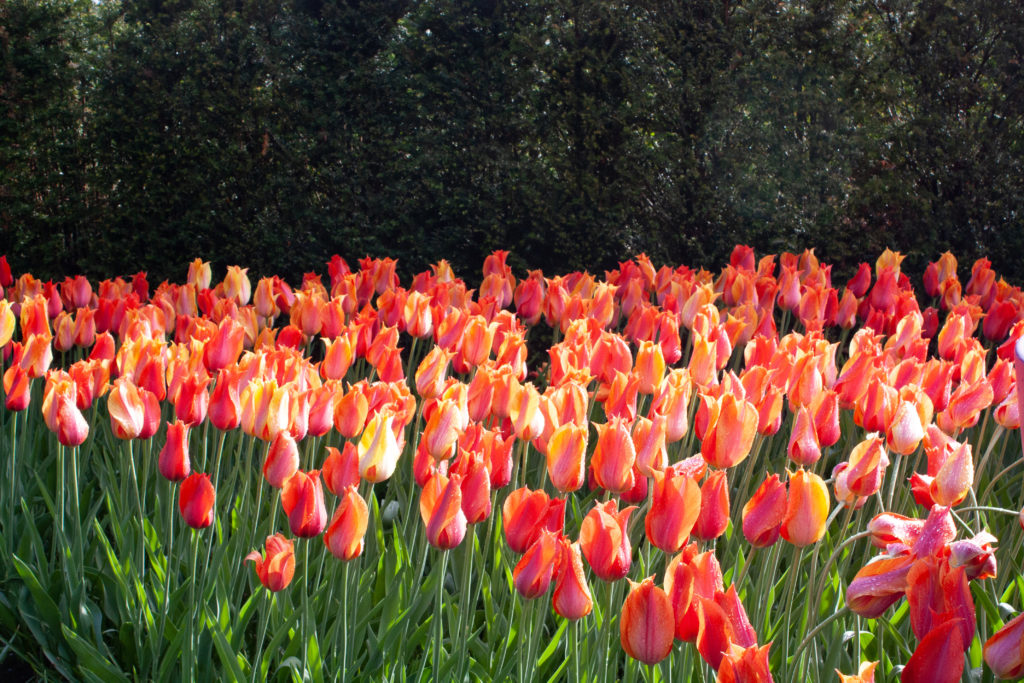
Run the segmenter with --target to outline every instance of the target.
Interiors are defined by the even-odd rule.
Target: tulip
[[[1018,679],[1024,675],[1024,613],[1008,622],[991,636],[985,643],[983,649],[983,655],[985,662],[998,679]]]
[[[286,483],[299,469],[300,459],[296,441],[287,431],[281,431],[277,435],[269,445],[263,468],[263,474],[269,484],[276,489],[282,489]]]
[[[188,442],[189,426],[179,420],[167,425],[167,436],[165,444],[159,455],[158,468],[161,474],[167,479],[174,482],[181,481],[189,475],[190,469],[189,446]]]
[[[142,430],[145,414],[145,406],[141,397],[139,388],[123,377],[115,381],[111,392],[108,398],[108,411],[110,415],[112,431],[117,438],[127,440],[137,438]]]
[[[962,679],[964,665],[965,644],[962,638],[961,619],[952,618],[931,630],[921,641],[903,670],[900,679],[901,683],[956,683]]]
[[[800,470],[790,476],[787,509],[782,523],[781,534],[785,540],[799,547],[815,543],[824,536],[830,506],[828,490],[822,479],[816,474]]]
[[[584,478],[584,462],[587,444],[587,428],[570,423],[566,423],[555,430],[548,441],[546,458],[548,475],[556,489],[562,492],[575,491],[582,486]]]
[[[415,373],[415,383],[417,394],[426,399],[437,398],[443,390],[447,375],[448,367],[452,354],[446,351],[439,346],[434,346],[421,361]]]
[[[457,442],[462,429],[462,418],[457,402],[453,399],[443,399],[432,403],[429,408],[429,414],[423,431],[422,440],[425,444],[426,449],[437,461],[446,460],[454,455]]]
[[[561,532],[564,524],[565,499],[550,499],[543,490],[533,491],[523,487],[509,494],[505,500],[502,511],[502,520],[507,544],[513,552],[524,553],[540,535],[541,531],[546,530]]]
[[[771,474],[761,485],[748,502],[744,506],[742,514],[742,530],[745,537],[753,547],[768,547],[776,542],[781,532],[781,526],[786,513],[788,496],[785,484],[781,482],[777,474]]]
[[[913,554],[904,552],[893,556],[881,556],[874,559],[861,569],[850,583],[846,592],[846,605],[855,613],[866,618],[876,619],[890,606],[903,597],[907,587],[907,577],[914,561]]]
[[[431,545],[442,550],[448,550],[460,544],[466,532],[467,518],[461,507],[461,475],[453,474],[450,478],[438,472],[434,474],[423,489],[420,498],[420,515],[426,527],[426,536]]]
[[[728,526],[730,510],[727,476],[725,470],[719,470],[712,473],[705,481],[700,488],[701,494],[701,501],[700,510],[693,528],[694,535],[705,541],[717,538],[723,534]]]
[[[215,490],[208,475],[203,473],[193,473],[182,481],[179,492],[179,510],[186,523],[194,529],[202,529],[211,525],[213,521],[213,509],[215,502]]]
[[[693,479],[670,468],[663,472],[657,471],[653,472],[654,484],[650,507],[645,519],[645,528],[647,537],[651,544],[668,553],[677,553],[685,544],[702,508],[701,488]]]
[[[654,413],[654,420],[642,417],[638,418],[634,424],[632,437],[637,456],[635,463],[637,470],[645,477],[651,477],[655,471],[664,470],[668,464],[668,457],[666,448],[667,426],[667,419],[663,416]]]
[[[373,483],[377,483],[387,480],[394,473],[401,452],[397,438],[392,428],[394,415],[381,412],[376,414],[367,424],[358,445],[360,475],[365,479]]]
[[[592,596],[584,574],[579,542],[571,543],[564,537],[559,537],[559,554],[555,572],[555,586],[552,598],[553,610],[561,616],[572,621],[580,619],[590,614],[593,608]]]
[[[939,505],[948,506],[955,506],[964,500],[971,488],[974,476],[974,468],[971,447],[968,443],[957,444],[954,451],[947,457],[935,476],[929,487],[929,492],[933,501]]]
[[[881,439],[877,437],[869,437],[855,446],[849,457],[849,466],[841,472],[845,485],[852,494],[863,497],[870,496],[879,490],[884,473],[889,461]]]
[[[648,577],[638,584],[630,581],[631,589],[624,602],[620,619],[620,636],[623,649],[632,658],[651,665],[658,663],[670,654],[673,643],[673,611],[667,593],[653,583],[653,577]]]
[[[874,662],[862,662],[859,667],[857,675],[845,675],[837,670],[836,671],[841,683],[875,683],[874,673],[878,663],[877,661]]]
[[[538,597],[546,592],[552,580],[559,554],[559,533],[554,531],[542,530],[539,537],[528,549],[516,565],[513,571],[513,583],[516,590],[526,599]]]
[[[368,524],[368,510],[366,502],[359,494],[354,485],[349,484],[336,492],[340,499],[324,534],[324,543],[333,555],[340,560],[349,561],[362,554],[364,546],[364,539]]]
[[[821,449],[818,441],[813,418],[809,408],[805,406],[798,409],[795,417],[787,451],[791,459],[798,464],[804,466],[812,466],[821,456]]]
[[[253,561],[259,579],[263,586],[272,591],[277,592],[288,586],[293,578],[295,567],[294,547],[292,542],[280,534],[275,534],[266,538],[266,559],[255,551],[246,556],[244,561]]]
[[[13,365],[4,372],[3,379],[3,386],[5,394],[5,405],[7,409],[15,412],[27,409],[30,403],[31,396],[30,392],[31,380],[26,370],[19,365]]]
[[[580,543],[582,552],[597,576],[606,581],[614,581],[625,577],[631,565],[631,546],[626,527],[629,517],[636,508],[631,506],[619,511],[615,499],[595,505],[583,520],[580,531]]]
[[[482,451],[464,450],[449,469],[449,475],[459,474],[462,480],[460,485],[462,498],[461,506],[468,523],[473,524],[480,522],[488,518],[491,513],[491,496],[490,473]]]
[[[322,467],[324,482],[328,490],[336,496],[341,496],[346,487],[359,485],[360,477],[358,467],[358,455],[355,445],[350,442],[346,442],[342,450],[327,446],[328,455]]]
[[[754,405],[742,398],[738,398],[729,392],[720,399],[711,399],[709,403],[709,412],[707,426],[702,438],[701,453],[709,465],[722,469],[734,466],[747,457],[751,449],[758,424],[758,411]]]
[[[281,502],[287,516],[292,533],[299,537],[308,538],[318,535],[325,529],[327,518],[320,473],[318,470],[306,472],[299,470],[286,480],[281,492]]]
[[[769,653],[770,643],[760,648],[755,644],[745,648],[733,643],[723,655],[717,674],[716,683],[773,683],[773,678],[769,669]]]
[[[630,490],[635,482],[633,467],[636,457],[635,447],[631,437],[627,423],[621,418],[615,418],[604,424],[595,424],[598,434],[598,440],[591,462],[596,482],[601,488],[617,493],[621,493]]]

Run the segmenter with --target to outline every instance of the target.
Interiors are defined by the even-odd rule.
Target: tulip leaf
[[[128,681],[129,677],[113,664],[97,649],[65,625],[62,625],[62,632],[69,645],[77,657],[78,665],[83,673],[89,673],[102,681]]]
[[[568,619],[560,619],[560,624],[558,628],[551,638],[546,648],[541,653],[537,662],[537,667],[542,667],[553,654],[557,651],[569,623]]]
[[[207,621],[210,626],[210,632],[213,637],[213,644],[221,661],[231,675],[231,678],[236,681],[241,681],[246,678],[244,675],[238,660],[240,656],[235,654],[235,650],[231,646],[227,638],[217,623],[213,615],[209,615],[209,610],[203,609],[207,614]]]
[[[13,555],[11,559],[18,574],[30,592],[41,617],[55,634],[61,631],[61,622],[60,611],[48,592],[43,587],[28,565],[17,555]]]

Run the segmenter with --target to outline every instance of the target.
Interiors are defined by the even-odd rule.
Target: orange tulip
[[[270,590],[276,592],[281,590],[288,586],[293,578],[295,567],[294,547],[292,542],[280,534],[275,534],[266,538],[266,559],[255,551],[246,556],[245,561],[253,561],[256,571],[261,583]]]
[[[645,528],[648,540],[656,547],[668,553],[676,553],[684,546],[697,520],[702,508],[701,487],[690,477],[680,473],[672,467],[663,471],[653,471],[654,482],[650,508],[645,519]]]
[[[358,486],[360,479],[358,468],[358,455],[355,445],[350,442],[346,442],[342,450],[327,446],[328,455],[322,467],[322,473],[326,487],[334,495],[341,496],[346,487]]]
[[[532,491],[524,487],[509,494],[503,505],[502,514],[502,521],[508,546],[513,552],[524,553],[539,536],[542,530],[562,531],[564,522],[565,499],[550,499],[543,490]]]
[[[849,466],[838,475],[836,479],[842,478],[844,486],[854,495],[864,497],[873,495],[880,487],[885,470],[889,463],[881,438],[875,437],[869,437],[855,446],[849,457]]]
[[[281,493],[281,502],[287,516],[292,533],[303,538],[309,538],[320,534],[325,528],[327,521],[320,472],[316,470],[306,472],[299,470],[285,481]]]
[[[596,482],[601,488],[617,493],[621,493],[630,490],[635,482],[633,471],[636,455],[635,447],[631,437],[628,425],[623,418],[615,418],[604,424],[593,424],[598,431],[598,440],[591,462]]]
[[[426,527],[426,536],[431,545],[443,550],[447,550],[456,547],[463,539],[466,531],[467,519],[462,509],[461,475],[455,473],[449,478],[439,472],[433,475],[422,490],[420,498],[420,509],[421,517]]]
[[[587,445],[587,428],[568,422],[554,430],[547,444],[547,471],[553,485],[561,492],[575,491],[582,486],[584,479],[584,462]]]
[[[25,369],[18,364],[8,367],[3,376],[3,384],[5,395],[5,405],[8,410],[19,411],[27,409],[30,403],[30,393],[31,379]]]
[[[723,655],[716,678],[716,683],[774,683],[769,668],[769,653],[770,643],[761,647],[755,644],[745,648],[733,643]]]
[[[110,415],[112,431],[117,438],[127,440],[137,438],[143,429],[145,414],[145,407],[138,387],[128,380],[122,377],[115,381],[108,399],[108,411]]]
[[[559,554],[555,572],[555,586],[552,598],[553,609],[559,615],[570,620],[578,620],[590,614],[593,608],[592,596],[584,574],[579,542],[571,543],[564,537],[559,537]]]
[[[595,505],[583,520],[580,531],[580,543],[582,552],[597,576],[606,581],[613,581],[625,577],[631,565],[631,546],[626,527],[629,517],[636,508],[631,506],[619,511],[615,499]]]
[[[701,495],[700,510],[693,528],[693,534],[699,538],[706,541],[717,538],[723,534],[728,526],[730,511],[730,506],[728,494],[728,483],[725,470],[719,470],[710,474],[700,487]]]
[[[758,424],[758,411],[751,403],[742,398],[738,398],[731,393],[727,393],[719,399],[709,399],[708,404],[709,413],[707,427],[702,438],[701,453],[709,465],[721,469],[725,469],[736,465],[747,457],[751,449]]]
[[[777,474],[772,474],[764,481],[751,498],[744,506],[742,516],[742,530],[745,537],[753,547],[768,547],[776,542],[781,532],[781,527],[787,508],[787,486],[781,482]]]
[[[630,581],[631,589],[623,605],[620,621],[620,636],[623,649],[632,658],[648,664],[655,664],[666,658],[671,651],[673,643],[673,614],[671,602],[664,590],[654,584],[653,577],[648,577],[638,584]]]
[[[443,391],[447,375],[448,365],[452,355],[439,346],[434,346],[423,359],[419,365],[415,374],[415,382],[417,393],[425,399],[437,398]]]
[[[542,530],[539,536],[529,548],[516,565],[513,571],[513,583],[515,588],[524,598],[529,599],[538,597],[546,592],[552,580],[559,554],[559,532],[547,530]]]
[[[263,467],[263,474],[269,484],[276,489],[282,489],[287,481],[298,471],[300,462],[299,453],[295,439],[287,431],[281,431],[268,446],[267,453]]]
[[[813,418],[809,408],[805,406],[798,409],[795,417],[787,451],[791,459],[798,464],[804,466],[812,466],[821,456],[821,450],[818,441]]]
[[[637,470],[645,477],[651,477],[655,471],[664,470],[668,464],[668,457],[666,447],[667,418],[653,412],[654,420],[641,417],[634,422],[632,437],[637,456],[635,463]]]
[[[813,544],[822,538],[825,532],[830,505],[828,490],[823,480],[816,474],[798,470],[789,479],[789,494],[786,513],[782,523],[781,534],[785,540],[799,547]]]
[[[73,447],[82,444],[88,436],[89,427],[77,405],[77,387],[68,373],[61,371],[49,371],[47,375],[44,389],[42,409],[45,423],[50,430],[57,434],[58,441],[63,445]]]
[[[363,554],[364,540],[368,524],[368,509],[365,501],[359,494],[355,486],[350,484],[336,492],[340,499],[324,534],[324,543],[333,555],[340,560],[349,561]]]
[[[213,509],[215,502],[215,490],[208,475],[203,473],[194,473],[182,481],[179,493],[179,510],[186,523],[194,529],[202,529],[210,526],[213,521]]]
[[[971,488],[974,476],[974,467],[971,447],[969,443],[956,444],[955,449],[947,456],[929,486],[929,492],[932,500],[936,503],[943,506],[955,506],[964,500]]]
[[[461,477],[461,491],[462,497],[461,506],[468,523],[473,524],[483,521],[491,514],[491,495],[490,475],[483,451],[466,450],[462,452],[449,469],[449,476],[457,474]]]
[[[1004,679],[1018,679],[1024,675],[1024,613],[1009,621],[992,635],[984,644],[983,655],[985,662],[997,678]]]
[[[875,683],[874,672],[879,662],[862,662],[859,667],[858,673],[854,675],[845,675],[837,670],[836,671],[841,683]]]

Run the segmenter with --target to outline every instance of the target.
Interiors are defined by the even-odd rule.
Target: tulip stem
[[[341,679],[344,681],[350,680],[348,673],[348,656],[349,634],[348,629],[349,589],[351,561],[344,563],[342,583],[342,603],[341,626],[342,643],[341,670]]]
[[[1024,463],[1024,458],[1019,458],[996,474],[990,482],[980,499],[983,500],[988,500],[991,492],[996,482],[1009,472],[1012,469]],[[1007,440],[1004,439],[999,462],[1003,462],[1002,454],[1005,450]]]
[[[440,673],[443,633],[442,614],[444,598],[444,586],[448,560],[449,550],[444,550],[441,554],[441,561],[439,567],[437,592],[434,607],[435,634],[433,651],[432,674],[433,681],[441,680]]]
[[[197,564],[199,542],[199,533],[193,529],[191,533],[192,543],[192,554],[189,593],[189,605],[188,610],[189,614],[188,627],[189,633],[187,641],[188,647],[184,661],[187,668],[187,680],[191,681],[195,679],[195,666],[197,662],[195,642],[196,634],[196,622],[198,613],[195,595]]]
[[[304,555],[303,560],[303,589],[301,601],[302,601],[302,630],[301,628],[302,648],[303,680],[306,676],[309,672],[308,661],[308,653],[310,637],[309,630],[309,594],[312,589],[309,580],[310,539],[305,539],[303,546]]]
[[[792,553],[790,565],[787,570],[789,573],[787,579],[785,605],[785,624],[784,633],[789,634],[791,631],[791,621],[793,602],[795,595],[796,580],[802,559],[803,547],[794,547],[794,552]],[[789,639],[785,638],[785,644],[783,662],[788,672],[789,662]]]
[[[456,680],[461,682],[464,677],[464,669],[469,636],[466,630],[469,625],[467,618],[467,612],[472,613],[469,598],[474,551],[475,535],[475,523],[469,526],[467,538],[463,541],[464,551],[463,571],[460,577],[461,587],[458,609],[459,616],[458,621],[459,653]]]
[[[161,613],[159,630],[156,638],[151,640],[154,647],[154,668],[159,664],[158,658],[160,643],[164,642],[164,636],[169,608],[170,594],[170,580],[172,568],[176,571],[177,567],[176,563],[172,564],[175,558],[174,553],[174,506],[173,501],[174,483],[167,479],[167,493],[164,499],[167,509],[167,528],[168,542],[163,593],[163,603]]]
[[[734,578],[732,584],[736,586],[738,591],[742,584],[742,583],[746,576],[752,562],[757,555],[759,548],[758,546],[753,546],[750,552],[747,556],[740,570],[738,577]]]

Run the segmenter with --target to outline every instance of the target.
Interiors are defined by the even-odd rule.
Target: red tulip
[[[947,617],[948,620],[932,629],[921,641],[903,670],[900,679],[902,683],[956,683],[961,680],[965,663],[964,659],[965,647],[962,637],[961,619]]]
[[[513,571],[513,583],[516,590],[525,598],[530,599],[538,597],[546,592],[552,580],[559,555],[559,533],[547,530],[542,530],[539,537],[528,549],[516,565]]]
[[[650,507],[645,520],[645,528],[648,540],[656,547],[668,553],[676,553],[685,545],[702,508],[701,487],[691,478],[678,472],[673,468],[668,468],[663,472],[653,471],[654,484]]]
[[[177,482],[182,480],[189,475],[190,469],[189,447],[188,442],[189,426],[180,421],[176,421],[167,425],[167,436],[165,444],[159,455],[158,468],[161,474],[168,480]]]
[[[327,518],[319,470],[305,472],[299,469],[285,482],[281,492],[281,502],[287,516],[292,533],[299,537],[308,538],[320,534],[326,526]]]
[[[539,536],[542,530],[562,532],[565,509],[565,499],[550,499],[543,490],[532,491],[524,487],[509,494],[503,505],[502,520],[507,543],[513,552],[524,553]]]
[[[779,537],[787,506],[787,494],[786,485],[781,482],[777,474],[771,474],[761,485],[744,507],[742,515],[742,530],[745,537],[753,547],[766,547],[775,543]]]
[[[197,529],[202,529],[211,525],[213,521],[213,509],[215,502],[215,490],[208,475],[203,473],[194,473],[182,481],[179,492],[179,510],[186,523],[191,527]]]

